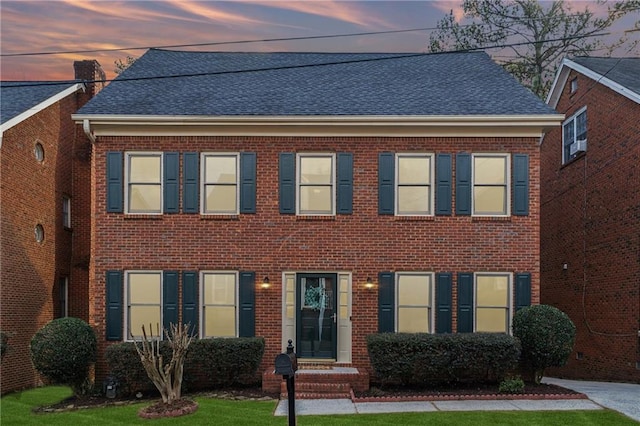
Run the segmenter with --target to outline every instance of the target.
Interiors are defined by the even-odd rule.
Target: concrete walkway
[[[602,382],[571,381],[552,378],[544,378],[543,383],[554,384],[586,394],[589,399],[561,400],[471,400],[449,401],[387,402],[354,402],[349,399],[330,399],[296,400],[296,415],[357,414],[364,414],[406,412],[463,411],[505,411],[512,410],[535,411],[566,410],[597,410],[605,407],[622,413],[635,420],[640,422],[640,385]],[[274,416],[287,416],[288,410],[288,403],[285,399],[278,403]]]

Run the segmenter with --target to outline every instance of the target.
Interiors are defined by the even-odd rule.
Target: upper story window
[[[239,154],[205,153],[202,156],[202,213],[207,214],[238,214],[239,180]]]
[[[509,209],[510,200],[509,199],[509,156],[505,154],[473,154],[473,190],[472,201],[473,215],[484,216],[507,216],[510,214]]]
[[[433,193],[432,189],[433,173],[432,160],[433,162],[433,156],[429,154],[396,154],[396,214],[401,215],[429,215],[433,214]]]
[[[298,154],[297,159],[297,209],[297,213],[301,215],[335,215],[335,155],[331,154]]]
[[[570,93],[575,93],[578,89],[578,81],[577,77],[575,78],[573,78],[570,83]]]
[[[62,212],[63,226],[66,228],[71,228],[71,199],[67,196],[63,196],[62,201]]]
[[[126,161],[125,182],[126,194],[125,204],[127,213],[150,214],[158,214],[162,213],[162,184],[163,180],[162,159],[162,153],[144,152],[132,152],[126,154]]]
[[[396,323],[398,332],[417,333],[415,332],[429,333],[433,332],[433,274],[427,273],[397,273],[396,278],[397,282],[396,287],[397,294],[396,299],[397,303],[396,310],[397,319]]]
[[[475,332],[509,332],[510,319],[511,315],[511,275],[503,273],[475,273]]]
[[[39,162],[43,162],[45,154],[43,145],[39,142],[36,142],[35,146],[34,147],[34,155],[35,159]]]
[[[238,317],[237,313],[238,277],[236,273],[232,272],[203,272],[201,280],[202,284],[202,288],[201,292],[202,298],[201,310],[202,321],[201,334],[203,338],[214,337],[236,337],[238,334]]]
[[[148,337],[152,334],[157,337],[158,333],[157,326],[161,331],[163,326],[162,311],[162,271],[129,271],[126,273],[125,286],[125,292],[127,311],[126,313],[127,321],[125,330],[126,334],[125,339],[141,339],[143,335],[142,332],[142,326],[144,326]],[[153,330],[148,330],[150,326]]]
[[[580,153],[586,151],[587,145],[587,112],[586,107],[583,107],[570,117],[563,123],[563,165],[574,158]]]

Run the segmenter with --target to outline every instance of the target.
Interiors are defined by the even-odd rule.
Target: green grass
[[[71,395],[69,388],[50,386],[7,395],[0,400],[0,424],[5,425],[89,425],[94,426],[113,425],[148,424],[194,425],[203,424],[228,425],[287,425],[286,417],[274,417],[273,413],[276,405],[274,401],[234,401],[197,398],[199,409],[193,414],[172,419],[145,420],[138,418],[137,412],[145,403],[104,408],[85,409],[55,413],[35,414],[32,409],[39,406],[52,404]],[[538,412],[511,411],[499,412],[448,412],[315,416],[299,416],[297,422],[300,426],[321,425],[421,425],[428,424],[464,426],[493,425],[524,425],[530,426],[565,425],[597,426],[638,425],[634,421],[618,413],[608,410],[560,411]]]

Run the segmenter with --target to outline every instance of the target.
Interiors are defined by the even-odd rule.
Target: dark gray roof
[[[570,60],[593,71],[616,83],[629,89],[640,95],[640,58],[614,58],[592,57],[575,57]]]
[[[343,115],[347,116],[378,115],[384,116],[449,115],[510,115],[555,114],[553,110],[520,84],[484,53],[425,54],[355,53],[247,53],[174,51],[151,49],[81,109],[77,114],[227,116],[320,116]]]
[[[2,81],[0,84],[0,123],[4,123],[52,97],[77,83],[68,81],[63,82],[27,81]]]

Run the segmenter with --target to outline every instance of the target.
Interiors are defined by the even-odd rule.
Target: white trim
[[[164,153],[159,151],[126,151],[125,156],[124,183],[124,205],[125,207],[124,212],[128,215],[162,215],[164,212]],[[159,212],[130,212],[129,207],[129,160],[131,156],[143,156],[152,157],[159,156],[160,160],[160,205]]]
[[[588,107],[585,105],[564,120],[561,126],[561,149],[562,165],[566,164],[571,161],[571,154],[568,159],[565,156],[565,138],[564,129],[565,125],[572,121],[573,121],[574,134],[573,143],[577,140],[576,125],[576,118],[583,113],[586,113]],[[589,134],[588,129],[588,120],[587,123],[587,139]]]
[[[74,84],[51,97],[25,111],[24,112],[0,125],[0,148],[2,143],[2,137],[5,131],[27,119],[57,102],[71,94],[80,90],[84,91],[86,86],[82,83],[76,83]]]
[[[507,217],[511,216],[511,155],[507,153],[489,152],[472,153],[471,170],[471,213],[472,217]],[[505,158],[505,176],[506,180],[505,185],[505,202],[506,206],[505,214],[480,214],[475,212],[475,205],[474,189],[476,184],[474,179],[475,171],[475,157],[496,157]]]
[[[398,328],[399,324],[398,316],[399,306],[399,280],[401,275],[421,276],[422,277],[428,276],[430,280],[429,282],[430,304],[427,309],[429,310],[429,330],[426,332],[432,334],[435,332],[435,290],[435,272],[409,271],[396,271],[394,279],[394,295],[395,299],[394,314],[394,328],[396,333],[401,332]]]
[[[222,215],[238,215],[240,208],[240,154],[237,152],[208,152],[210,151],[200,153],[200,183],[199,187],[200,205],[200,214],[209,216]],[[206,203],[206,193],[205,189],[207,184],[205,181],[206,165],[206,157],[235,157],[236,163],[236,197],[235,195],[236,203],[236,210],[233,212],[209,212],[205,211]]]
[[[239,333],[239,272],[231,270],[203,270],[199,272],[199,289],[198,287],[199,297],[198,316],[200,325],[199,330],[199,338],[224,337],[238,337]],[[206,323],[204,321],[204,297],[205,275],[233,275],[235,279],[235,288],[234,293],[235,302],[234,300],[235,316],[235,336],[205,336]]]
[[[159,288],[160,294],[160,301],[159,305],[160,309],[160,322],[159,326],[161,331],[163,328],[163,286],[164,274],[162,270],[139,270],[128,270],[124,271],[124,287],[123,304],[124,308],[123,319],[123,334],[124,336],[123,341],[136,341],[128,334],[129,328],[129,274],[158,274],[160,277],[160,284]],[[162,330],[161,332],[160,340],[163,340]],[[156,330],[151,330],[155,333]]]
[[[394,214],[397,216],[434,216],[435,206],[435,187],[434,183],[435,175],[435,157],[434,153],[406,152],[399,152],[394,155],[395,159],[394,194]],[[412,213],[399,213],[399,174],[400,172],[399,161],[401,157],[429,158],[430,164],[430,175],[429,177],[430,181],[428,185],[429,188],[429,212],[425,213],[420,213],[416,212]],[[428,186],[426,185],[419,185],[422,186]]]
[[[337,165],[336,154],[331,152],[301,152],[296,154],[296,165],[295,169],[296,177],[296,215],[301,216],[335,216],[337,208],[337,197],[337,181]],[[300,174],[302,171],[301,163],[302,159],[307,157],[322,158],[331,158],[331,194],[330,198],[331,202],[331,213],[317,212],[301,213],[301,198],[300,187],[302,186],[300,180]],[[311,186],[321,186],[319,185],[308,185]]]
[[[512,333],[511,326],[513,314],[513,273],[507,272],[475,272],[473,275],[473,298],[474,302],[473,307],[473,331],[477,333],[477,310],[478,306],[477,289],[477,276],[505,276],[508,278],[507,299],[507,304],[506,333],[511,334]]]

